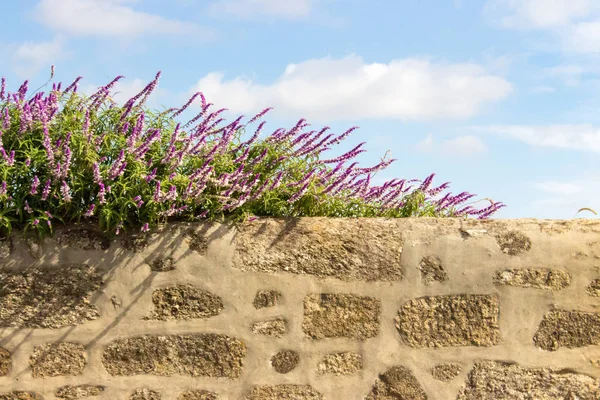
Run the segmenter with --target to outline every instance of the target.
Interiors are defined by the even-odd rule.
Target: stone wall
[[[148,235],[128,235],[111,241],[86,227],[71,227],[40,243],[16,234],[0,243],[0,399],[117,399],[210,400],[237,399],[259,400],[530,399],[600,399],[600,222],[591,220],[557,221],[517,220],[511,221],[342,219],[256,220],[238,228],[225,224],[168,225]]]

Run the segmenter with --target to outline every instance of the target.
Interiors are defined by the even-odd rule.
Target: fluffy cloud
[[[480,138],[473,136],[459,136],[451,139],[447,139],[438,144],[433,138],[432,134],[428,134],[428,136],[417,144],[416,148],[425,152],[430,152],[436,150],[447,154],[458,155],[464,155],[462,156],[477,154],[487,151],[487,148]]]
[[[61,36],[56,36],[53,40],[40,42],[28,41],[16,46],[10,46],[10,51],[12,54],[11,60],[13,69],[20,77],[26,78],[30,78],[39,72],[42,68],[47,68],[49,74],[50,66],[58,61],[69,57],[70,55],[65,49],[65,39]]]
[[[249,78],[237,77],[226,81],[222,73],[211,73],[199,80],[191,91],[202,91],[211,102],[235,112],[250,113],[268,106],[274,106],[280,115],[308,118],[323,121],[369,118],[390,118],[407,120],[456,119],[469,118],[479,113],[482,107],[505,98],[512,92],[512,85],[503,78],[490,74],[480,65],[471,63],[457,64],[438,63],[423,59],[414,58],[395,60],[388,63],[366,63],[355,54],[341,59],[321,58],[288,65],[278,79],[268,84],[258,83]]]
[[[600,153],[600,129],[588,124],[581,124],[579,125],[557,125],[535,126],[501,125],[492,126],[470,127],[470,130],[482,133],[488,133],[500,135],[521,141],[533,146],[557,148],[591,151]]]
[[[55,31],[73,35],[134,37],[149,34],[172,34],[176,35],[189,34],[195,34],[210,37],[212,33],[191,22],[174,20],[169,19],[156,15],[134,10],[128,3],[135,3],[135,0],[39,0],[33,11],[33,15],[37,20]]]
[[[248,18],[262,15],[280,17],[290,19],[306,17],[310,15],[314,0],[219,0],[210,5],[209,9],[214,15],[225,14],[243,18]]]

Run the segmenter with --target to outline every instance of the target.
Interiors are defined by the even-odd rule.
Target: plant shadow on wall
[[[89,221],[110,235],[117,235],[124,230],[141,230],[145,232],[165,221],[195,221],[203,219],[241,221],[261,216],[278,217],[320,216],[337,217],[468,217],[487,218],[505,205],[488,199],[489,206],[477,208],[474,202],[468,203],[475,195],[465,192],[454,195],[447,191],[449,182],[433,187],[433,174],[424,179],[392,179],[380,185],[371,184],[373,177],[396,160],[385,157],[374,167],[360,167],[354,159],[365,151],[363,143],[340,155],[326,156],[357,128],[353,127],[340,134],[329,133],[330,129],[308,130],[310,125],[303,119],[290,129],[279,128],[269,135],[261,135],[267,122],[261,121],[270,109],[265,109],[246,122],[240,117],[228,124],[221,115],[226,109],[212,110],[201,92],[195,93],[183,107],[154,111],[144,105],[157,85],[160,73],[139,93],[120,106],[111,99],[112,89],[122,77],[118,77],[88,97],[76,93],[80,77],[63,89],[61,83],[54,83],[47,93],[42,91],[53,79],[54,69],[49,80],[42,88],[28,95],[27,81],[13,93],[7,92],[4,77],[0,84],[0,228],[6,236],[13,227],[48,235],[57,224]],[[180,121],[183,114],[197,98],[200,102],[199,113],[187,121]],[[258,124],[251,132],[248,127]]]

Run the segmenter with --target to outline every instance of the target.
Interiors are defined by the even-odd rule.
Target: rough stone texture
[[[233,266],[245,271],[260,272],[288,272],[298,274],[307,274],[322,277],[335,277],[343,280],[378,281],[399,281],[403,275],[400,258],[404,241],[401,230],[395,221],[380,219],[350,219],[308,218],[306,219],[274,219],[250,222],[241,227],[236,237],[236,250],[233,261]]]
[[[186,236],[187,242],[190,249],[197,252],[202,255],[205,255],[208,249],[208,241],[206,237],[199,233],[192,231],[187,231]]]
[[[568,287],[571,283],[571,276],[568,272],[560,270],[552,269],[515,268],[497,271],[494,277],[494,283],[498,285],[503,285],[542,289],[547,290],[560,290]]]
[[[265,386],[254,388],[250,394],[244,400],[322,400],[324,399],[323,395],[308,385],[299,385],[283,384],[285,385]]]
[[[290,372],[295,369],[298,364],[300,360],[300,356],[296,351],[290,350],[282,350],[274,355],[271,359],[271,364],[275,371],[281,374],[286,374]]]
[[[8,375],[11,369],[11,355],[9,351],[1,347],[0,348],[0,376],[3,376]]]
[[[178,285],[154,290],[152,299],[155,309],[147,319],[162,320],[206,318],[218,315],[223,311],[223,303],[220,297],[209,292],[189,285]]]
[[[129,398],[129,400],[161,400],[162,398],[161,394],[157,391],[151,390],[145,388],[143,389],[137,389]]]
[[[378,377],[380,378],[375,383],[370,393],[364,400],[426,400],[427,396],[417,380],[408,368],[401,366],[396,366],[389,369]]]
[[[57,398],[70,400],[90,397],[97,396],[103,393],[105,389],[104,386],[84,384],[75,386],[73,385],[64,386],[58,389],[55,394]]]
[[[600,368],[600,358],[596,359],[592,359],[590,360],[590,364],[594,366],[595,367]]]
[[[29,253],[32,257],[36,259],[40,259],[43,255],[42,246],[42,242],[39,238],[30,236],[25,238],[25,240]]]
[[[126,234],[121,241],[122,246],[126,249],[135,252],[140,252],[144,250],[148,246],[149,242],[149,235],[146,233],[141,233],[137,234]]]
[[[342,375],[351,375],[363,369],[363,360],[361,355],[353,352],[343,352],[328,354],[319,363],[317,367],[317,373],[321,375],[324,374],[332,374],[337,376]]]
[[[461,373],[462,367],[459,363],[444,363],[434,366],[431,370],[431,374],[435,379],[440,381],[447,382],[453,379]]]
[[[600,344],[600,313],[595,313],[569,310],[555,309],[545,314],[533,339],[536,345],[545,350],[553,351],[557,350],[561,347],[574,348]]]
[[[586,292],[591,296],[596,297],[600,297],[600,279],[595,279],[590,283],[586,289]]]
[[[125,376],[145,374],[166,376],[177,375],[236,378],[242,373],[243,361],[246,355],[246,347],[244,343],[234,338],[219,334],[194,334],[192,335],[177,335],[153,336],[149,335],[138,337],[118,339],[107,346],[102,359],[104,365],[109,374],[119,376]]]
[[[433,282],[443,282],[448,280],[448,276],[443,267],[439,258],[434,256],[427,256],[423,257],[419,265],[419,268],[421,272],[421,279],[424,284],[429,284]]]
[[[492,295],[477,295],[465,294],[463,295],[455,295],[424,297],[412,300],[402,306],[396,319],[396,326],[404,343],[412,347],[420,348],[431,347],[478,346],[491,346],[500,343],[500,332],[498,323],[499,311],[499,305],[498,298]]]
[[[302,328],[305,334],[313,339],[334,338],[345,337],[360,340],[364,340],[377,336],[379,332],[380,324],[379,319],[381,311],[381,302],[371,297],[363,297],[351,294],[312,294],[305,297],[304,302],[304,317]]]
[[[175,269],[175,263],[173,259],[174,258],[168,257],[166,258],[158,258],[150,262],[149,263],[151,270],[155,272],[164,272],[171,271]]]
[[[260,290],[256,295],[254,299],[253,304],[256,309],[259,309],[273,307],[278,305],[282,296],[281,293],[275,290]]]
[[[80,228],[73,228],[64,230],[58,233],[57,238],[58,243],[67,247],[73,247],[85,250],[107,250],[110,246],[110,242],[108,238],[101,233],[90,229]]]
[[[11,238],[9,237],[0,237],[0,259],[2,259],[6,258],[10,256],[13,250],[13,243]]]
[[[87,321],[96,319],[100,316],[97,307],[88,303],[92,293],[98,289],[102,283],[102,277],[95,268],[82,265],[64,265],[55,267],[39,268],[32,268],[22,271],[15,271],[0,268],[0,327],[41,328],[56,328],[81,324]]]
[[[497,241],[502,251],[503,252],[511,256],[517,255],[523,252],[530,251],[532,243],[530,238],[525,235],[519,231],[513,230],[499,235],[498,234]]]
[[[285,318],[277,318],[269,320],[253,323],[250,328],[252,332],[256,334],[274,337],[279,338],[285,334],[287,330],[287,324]]]
[[[541,368],[527,368],[512,364],[493,361],[483,361],[476,364],[470,372],[465,385],[456,400],[478,400],[482,399],[507,400],[517,399],[554,400],[595,400],[600,399],[600,382],[588,376],[574,373],[570,371]]]
[[[183,393],[178,396],[176,400],[217,400],[218,398],[217,393],[211,392],[204,390],[191,390]]]
[[[51,343],[35,346],[30,360],[30,364],[32,371],[32,376],[35,378],[61,376],[67,375],[72,376],[81,375],[86,364],[85,349],[83,345],[76,343],[64,342],[58,343]]]
[[[0,400],[43,400],[43,396],[37,393],[32,392],[18,391],[12,391],[14,392],[6,393],[0,393]]]

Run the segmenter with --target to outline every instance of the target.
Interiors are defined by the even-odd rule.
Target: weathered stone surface
[[[14,392],[6,393],[0,393],[0,400],[43,400],[43,396],[37,393],[32,392],[18,391],[12,391]]]
[[[561,347],[574,348],[600,344],[600,313],[595,313],[570,310],[555,309],[545,314],[533,339],[536,345],[545,350],[553,351],[557,350]]]
[[[0,259],[2,259],[6,258],[10,256],[13,250],[13,243],[11,238],[9,237],[0,237]]]
[[[103,355],[103,364],[110,375],[125,376],[145,374],[166,376],[179,375],[236,378],[240,376],[246,352],[246,345],[239,340],[225,335],[217,334],[195,334],[191,335],[167,335],[155,336],[149,335],[138,337],[118,339],[108,345]]]
[[[312,294],[305,297],[304,302],[304,317],[302,328],[305,334],[313,339],[336,338],[343,337],[362,340],[378,336],[380,325],[379,319],[381,311],[381,302],[377,299],[350,294]]]
[[[16,271],[0,268],[0,327],[43,328],[56,328],[81,324],[87,321],[96,319],[100,316],[97,308],[89,303],[90,296],[102,285],[102,277],[95,268],[82,265],[31,268],[21,271]]]
[[[283,336],[287,330],[287,324],[285,318],[277,318],[269,320],[253,323],[250,328],[252,332],[256,334],[274,337],[278,338]]]
[[[278,305],[283,294],[275,290],[262,290],[257,293],[253,302],[254,308],[259,309],[273,307]]]
[[[296,351],[290,350],[282,350],[274,355],[271,359],[271,364],[275,371],[281,374],[286,374],[290,372],[295,369],[298,364],[300,360],[300,356]]]
[[[55,396],[60,399],[65,399],[69,400],[85,398],[90,397],[97,396],[103,393],[105,389],[104,386],[84,384],[85,385],[70,385],[64,386],[60,388],[56,391]]]
[[[11,369],[11,355],[9,351],[5,349],[0,347],[0,376],[3,376],[8,375]]]
[[[240,228],[236,237],[236,250],[233,261],[233,267],[246,271],[275,273],[286,272],[336,278],[351,281],[399,281],[403,275],[400,259],[404,239],[397,221],[382,219],[352,219],[308,218],[306,219],[271,219],[259,222],[255,221],[246,224]]]
[[[527,368],[512,364],[492,361],[477,362],[470,372],[465,385],[459,394],[456,400],[473,400],[488,399],[501,400],[524,399],[547,400],[596,400],[600,398],[600,382],[588,376],[574,373],[570,371],[541,368]]]
[[[61,376],[76,376],[81,374],[86,364],[85,349],[83,345],[77,343],[65,342],[51,343],[35,346],[30,360],[30,364],[32,371],[32,376],[35,378]]]
[[[154,290],[152,300],[155,308],[151,315],[146,319],[163,320],[183,319],[206,318],[218,315],[223,311],[223,303],[220,297],[209,292],[190,285],[178,285]]]
[[[600,297],[600,279],[595,279],[590,283],[586,289],[586,292],[591,296],[596,297]]]
[[[600,368],[600,358],[596,359],[592,359],[590,360],[590,364],[594,366],[595,367]]]
[[[208,242],[207,238],[203,235],[197,232],[191,230],[186,232],[186,238],[188,245],[190,249],[197,252],[202,255],[205,255],[208,249]]]
[[[417,380],[408,368],[400,366],[396,366],[389,369],[378,377],[380,378],[375,383],[370,393],[364,400],[393,400],[397,399],[402,400],[426,400],[427,396]]]
[[[560,290],[568,287],[571,283],[571,276],[568,272],[560,270],[552,269],[517,268],[515,269],[508,269],[497,271],[494,277],[494,283],[497,285],[503,285],[550,290]]]
[[[211,392],[204,390],[191,390],[183,393],[178,396],[177,400],[217,400],[218,398],[217,393]]]
[[[171,271],[175,269],[175,263],[174,259],[170,257],[165,257],[167,258],[158,258],[150,262],[149,263],[151,270],[155,272],[164,272]]]
[[[108,238],[101,233],[90,229],[80,228],[72,228],[58,232],[57,239],[58,243],[64,246],[71,247],[75,247],[84,250],[107,250],[110,246],[110,242]]]
[[[363,369],[363,360],[361,355],[353,352],[341,352],[337,353],[327,354],[319,363],[317,367],[317,373],[321,375],[323,374],[344,375],[351,375]]]
[[[129,398],[129,400],[160,400],[163,398],[162,397],[160,393],[156,391],[144,388],[142,389],[137,389]]]
[[[498,322],[499,312],[498,298],[493,295],[477,295],[465,294],[463,295],[455,295],[424,297],[412,300],[404,304],[401,308],[396,319],[396,326],[403,342],[412,347],[420,348],[431,347],[478,346],[491,346],[500,342],[500,334]]]
[[[513,230],[499,235],[498,234],[497,241],[502,251],[503,252],[511,256],[517,255],[523,252],[529,251],[531,248],[531,242],[530,238],[523,234],[522,232]]]
[[[146,233],[138,233],[136,234],[127,234],[122,238],[121,243],[124,248],[131,251],[136,252],[140,252],[144,250],[148,246],[149,242],[149,235]]]
[[[421,272],[421,279],[424,284],[429,284],[433,282],[443,282],[448,280],[448,276],[443,267],[441,261],[438,257],[434,256],[427,256],[423,257],[419,265],[419,268]]]
[[[434,366],[430,372],[434,379],[445,382],[449,381],[459,375],[462,369],[461,365],[457,363],[445,363]]]
[[[250,394],[244,400],[324,400],[323,395],[308,385],[301,385],[283,384],[285,385],[263,386],[254,388]]]

